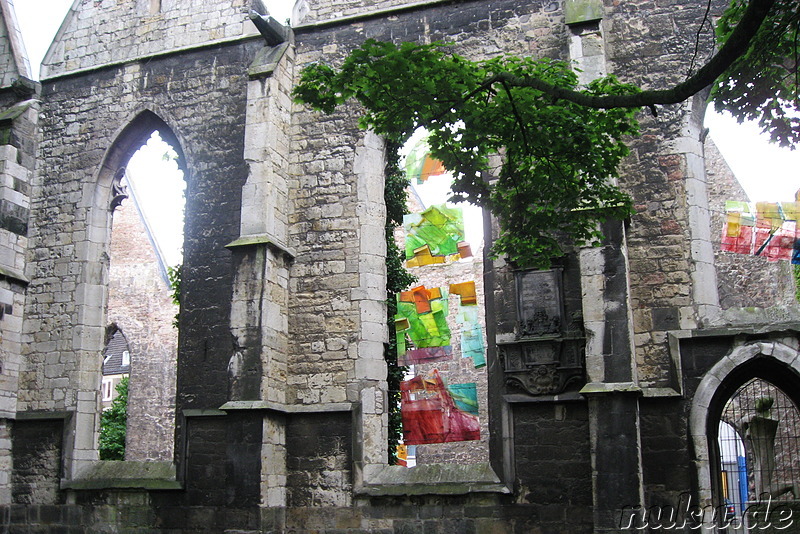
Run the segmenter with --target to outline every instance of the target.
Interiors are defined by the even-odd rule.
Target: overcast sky
[[[739,125],[732,119],[709,113],[705,121],[717,145],[753,201],[762,200],[774,201],[793,200],[795,191],[800,187],[800,149],[793,151],[778,148],[759,136],[757,126]],[[72,0],[14,0],[15,7],[34,75],[38,80],[39,65],[63,19],[72,4]],[[290,16],[293,0],[265,0],[265,4],[274,18],[282,21]]]

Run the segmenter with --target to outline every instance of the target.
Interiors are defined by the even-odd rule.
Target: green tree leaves
[[[402,417],[400,407],[400,384],[408,367],[398,365],[397,346],[395,331],[395,315],[397,311],[396,294],[408,288],[417,279],[404,268],[404,251],[400,250],[394,238],[394,229],[402,224],[404,215],[407,211],[407,188],[409,183],[404,171],[399,167],[399,145],[389,142],[387,149],[388,155],[385,170],[386,181],[384,189],[384,197],[387,213],[387,223],[385,233],[387,249],[386,259],[387,275],[386,285],[387,295],[387,322],[390,340],[384,345],[384,358],[387,363],[388,427],[388,462],[391,466],[397,463],[397,446],[402,436]]]
[[[577,91],[577,77],[565,62],[506,56],[477,63],[456,55],[445,45],[391,44],[369,40],[351,53],[339,69],[317,64],[307,67],[295,92],[296,99],[329,114],[348,98],[356,98],[366,109],[359,123],[395,143],[402,143],[420,126],[430,131],[431,154],[456,176],[453,188],[456,197],[490,209],[500,222],[500,234],[492,250],[521,266],[548,267],[551,259],[563,254],[561,243],[588,243],[598,238],[598,223],[608,217],[624,218],[632,214],[631,199],[612,185],[618,163],[628,152],[623,139],[638,132],[633,109],[595,109],[556,99],[539,89],[486,81],[500,71],[516,77],[536,78],[555,86]],[[629,94],[638,91],[609,77],[592,83],[586,91],[590,95]],[[489,167],[499,158],[499,170]]]
[[[168,265],[167,270],[167,274],[171,290],[171,298],[174,305],[178,307],[178,311],[175,315],[172,325],[177,329],[179,328],[180,318],[181,292],[182,268],[182,263],[173,267]]]
[[[99,460],[124,460],[125,453],[127,412],[128,388],[129,379],[126,375],[116,387],[118,395],[113,401],[110,408],[102,412],[101,417],[99,444]]]
[[[728,110],[739,120],[757,120],[763,131],[771,136],[772,140],[783,146],[792,147],[800,142],[800,99],[797,94],[800,81],[800,8],[796,0],[776,0],[764,22],[760,25],[747,51],[735,60],[712,90],[712,99],[717,110]],[[720,43],[727,43],[735,28],[740,24],[748,3],[742,0],[733,0],[730,7],[723,15],[717,25],[717,36]]]
[[[500,222],[500,234],[492,250],[520,266],[545,267],[562,252],[561,243],[584,244],[599,238],[598,223],[610,217],[623,218],[632,215],[631,199],[614,186],[618,164],[627,153],[624,140],[638,131],[633,113],[640,107],[679,103],[713,84],[712,97],[717,109],[729,111],[740,120],[756,119],[775,141],[788,146],[800,142],[800,69],[800,11],[795,0],[734,0],[717,25],[719,50],[704,66],[675,87],[646,91],[616,81],[612,76],[595,81],[587,88],[578,88],[576,76],[565,62],[505,56],[486,61],[469,61],[442,44],[386,43],[368,40],[346,58],[339,69],[316,63],[305,68],[295,93],[296,100],[328,114],[352,97],[366,108],[359,125],[400,144],[418,127],[429,129],[432,152],[456,176],[455,195],[491,210]]]

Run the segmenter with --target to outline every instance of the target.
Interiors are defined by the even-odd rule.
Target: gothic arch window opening
[[[128,146],[130,157],[116,173],[112,187],[112,220],[108,251],[109,262],[107,314],[110,321],[123,326],[130,342],[128,354],[130,373],[128,413],[128,433],[125,460],[170,460],[173,454],[175,387],[178,335],[175,325],[178,310],[173,298],[170,271],[181,266],[183,258],[185,188],[182,152],[164,139],[176,141],[172,132],[149,128],[135,137]]]
[[[717,488],[719,504],[725,506],[727,519],[735,518],[747,524],[752,518],[744,517],[749,506],[767,501],[776,502],[797,501],[800,490],[800,412],[794,402],[779,388],[770,382],[760,378],[753,378],[740,387],[727,401],[720,416],[717,439],[718,452],[717,457],[718,466]]]
[[[398,246],[405,251],[405,267],[418,279],[411,288],[397,296],[398,312],[396,319],[399,363],[408,369],[400,387],[404,445],[400,447],[398,457],[401,465],[444,463],[480,463],[488,461],[488,429],[485,322],[482,273],[483,217],[481,208],[467,203],[451,201],[453,176],[432,156],[426,142],[428,133],[420,127],[399,151],[400,165],[409,181],[407,214],[402,228],[395,233]]]

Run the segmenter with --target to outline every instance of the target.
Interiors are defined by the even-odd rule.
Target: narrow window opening
[[[126,338],[122,330],[115,324],[110,324],[106,330],[106,344],[103,351],[102,380],[101,392],[102,402],[102,410],[104,411],[109,409],[114,398],[118,395],[116,387],[124,377],[129,376],[130,372],[129,346]],[[128,358],[124,357],[127,353]]]
[[[114,191],[118,206],[114,209],[109,250],[108,319],[125,330],[128,346],[118,354],[120,364],[128,369],[130,375],[125,460],[171,460],[173,455],[178,331],[175,323],[179,308],[174,302],[173,273],[182,263],[184,197],[185,183],[176,150],[162,139],[156,130],[130,159],[124,173]]]
[[[464,202],[451,202],[453,177],[438,161],[431,157],[425,130],[419,129],[400,150],[400,164],[410,182],[408,189],[408,213],[395,235],[399,248],[404,251],[406,269],[416,278],[414,285],[396,296],[398,310],[395,321],[399,365],[407,367],[399,391],[404,438],[397,454],[399,464],[408,466],[449,463],[476,464],[488,462],[488,422],[485,323],[482,250],[483,246],[483,216],[480,208]]]

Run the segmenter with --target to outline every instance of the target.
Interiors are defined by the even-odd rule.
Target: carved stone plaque
[[[544,271],[524,271],[516,273],[517,308],[518,322],[518,337],[532,337],[559,334],[563,321],[563,312],[561,282],[561,270],[556,269]]]
[[[530,395],[549,395],[561,393],[568,389],[578,390],[585,382],[582,353],[584,340],[580,338],[565,339],[559,338],[524,340],[499,344],[498,353],[503,364],[506,378],[506,386],[509,391],[521,391]]]

